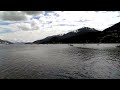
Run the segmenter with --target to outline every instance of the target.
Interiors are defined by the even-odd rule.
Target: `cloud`
[[[32,29],[37,30],[41,29],[40,28],[40,22],[38,20],[34,19],[33,19],[31,23],[31,25]]]
[[[40,29],[40,25],[38,24],[40,24],[38,20],[33,18],[34,19],[30,19],[35,16],[33,15],[38,15],[38,16],[44,11],[0,11],[0,26],[6,28],[18,30],[24,30],[22,31],[26,30],[24,31],[32,30],[36,30]]]
[[[4,11],[1,16],[1,19],[4,21],[22,21],[27,20],[27,18],[25,14],[21,12],[17,11]]]
[[[29,15],[38,15],[44,11],[21,11]]]
[[[12,29],[16,30],[17,31],[21,31],[19,30],[25,31],[38,30],[40,29],[40,22],[38,20],[34,19],[33,19],[29,22],[21,22],[17,23],[19,22],[15,23],[14,23],[7,25],[7,28],[5,25],[1,25],[1,27]]]
[[[24,21],[28,20],[35,15],[36,17],[36,15],[40,15],[43,11],[0,11],[0,19],[4,21]]]
[[[14,27],[18,30],[31,30],[31,25],[28,23],[18,23],[10,25]]]

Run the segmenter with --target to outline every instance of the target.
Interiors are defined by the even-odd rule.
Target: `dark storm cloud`
[[[38,15],[43,12],[41,11],[21,11],[29,15]]]
[[[0,12],[0,19],[4,21],[24,21],[28,19],[29,18],[28,15],[32,16],[30,17],[38,15],[44,11],[2,11],[4,12]]]
[[[22,21],[27,19],[27,18],[24,13],[16,11],[4,11],[2,14],[2,15],[1,19],[7,21]]]

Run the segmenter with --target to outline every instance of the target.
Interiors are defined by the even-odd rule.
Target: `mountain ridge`
[[[61,35],[63,36],[59,35],[55,35],[47,37],[41,40],[38,40],[32,43],[38,44],[41,43],[39,44],[52,43],[78,43],[78,41],[79,43],[78,38],[80,39],[81,38],[85,38],[86,36],[86,39],[88,35],[90,39],[91,34],[90,36],[90,33],[98,33],[99,31],[93,28],[85,27],[82,28],[71,32]]]
[[[50,44],[65,43],[120,43],[120,22],[115,24],[114,25],[107,28],[102,31],[99,31],[93,28],[85,27],[79,29],[72,32],[67,33],[62,35],[63,36],[58,35],[55,35],[47,37],[43,39],[34,41],[33,43],[36,44]]]

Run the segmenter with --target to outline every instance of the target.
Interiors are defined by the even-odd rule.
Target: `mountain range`
[[[50,36],[40,40],[37,40],[31,43],[32,42],[28,43],[24,43],[27,44],[55,44],[60,43],[58,44],[62,43],[60,44],[64,43],[62,44],[69,43],[120,43],[120,22],[115,24],[114,25],[107,28],[102,31],[99,31],[93,28],[85,27],[81,28],[77,30],[72,31],[62,35],[56,35]],[[5,40],[1,40],[0,38],[0,44],[11,44],[13,43]]]
[[[105,29],[106,30],[100,31],[99,31],[93,28],[85,27],[79,29],[62,35],[55,35],[47,37],[43,39],[32,42],[35,44],[50,44],[65,43],[120,43],[120,22],[110,27]]]

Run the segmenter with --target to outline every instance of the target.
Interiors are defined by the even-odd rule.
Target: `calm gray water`
[[[59,45],[1,45],[0,48],[0,79],[120,79],[120,50],[119,48],[105,49],[96,49],[86,48],[72,47],[66,44],[63,44]]]

